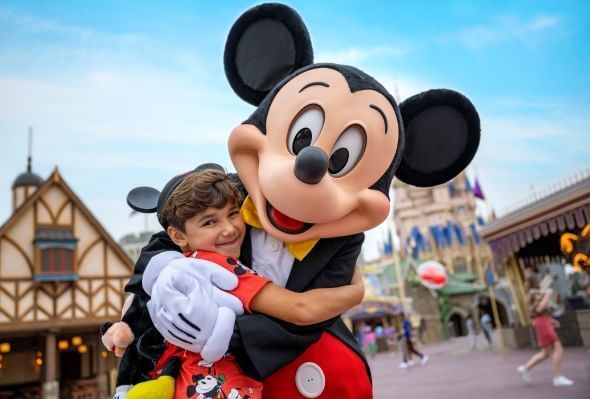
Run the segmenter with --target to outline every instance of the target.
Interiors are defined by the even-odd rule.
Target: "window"
[[[467,272],[467,264],[465,259],[461,257],[455,258],[455,259],[453,263],[453,268],[455,273],[460,273]]]
[[[76,263],[76,248],[78,239],[74,238],[72,229],[65,227],[39,227],[36,231],[33,243],[35,247],[35,274],[34,279],[37,281],[70,281],[78,279]]]
[[[41,264],[41,273],[73,273],[73,251],[65,248],[48,248],[41,251],[42,255]]]

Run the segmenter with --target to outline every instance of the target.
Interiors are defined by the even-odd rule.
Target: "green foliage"
[[[421,285],[419,278],[416,274],[411,274],[407,277],[407,281],[413,286],[411,287],[417,287]]]

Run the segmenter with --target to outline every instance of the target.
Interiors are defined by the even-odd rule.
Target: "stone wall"
[[[590,309],[584,309],[580,310],[575,311],[582,343],[585,348],[590,348]]]
[[[430,292],[430,291],[421,285],[416,285],[406,281],[405,290],[406,297],[412,297],[413,312],[424,318],[426,323],[426,329],[422,337],[424,343],[441,341],[443,338],[443,334],[441,326],[439,307],[436,299]],[[418,335],[418,326],[414,326],[415,328],[416,338]]]

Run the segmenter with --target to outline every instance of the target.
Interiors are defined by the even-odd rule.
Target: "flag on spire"
[[[474,181],[473,194],[476,198],[478,198],[482,200],[485,200],[485,197],[483,191],[477,178],[477,176]]]
[[[384,241],[383,244],[383,255],[385,256],[389,256],[393,255],[393,249],[394,251],[393,245],[393,241],[391,229],[389,228],[387,232],[387,236]]]

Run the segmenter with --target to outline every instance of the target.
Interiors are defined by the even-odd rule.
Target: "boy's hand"
[[[151,288],[151,298],[148,304],[148,311],[157,330],[169,341],[185,349],[200,353],[206,361],[217,361],[227,350],[233,331],[236,314],[243,314],[242,303],[234,296],[221,289],[230,290],[237,286],[237,276],[214,263],[204,260],[184,257],[174,259],[158,275]]]

